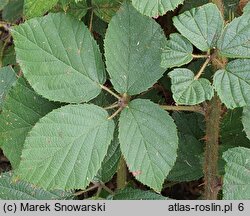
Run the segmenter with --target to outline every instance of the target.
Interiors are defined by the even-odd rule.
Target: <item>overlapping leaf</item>
[[[7,5],[3,8],[2,14],[2,18],[7,21],[10,22],[14,22],[23,15],[23,6],[24,0],[9,0]]]
[[[26,139],[20,165],[16,173],[23,179],[47,189],[72,189],[85,188],[96,175],[107,152],[110,143],[113,137],[114,125],[113,121],[108,119],[108,113],[103,109],[95,105],[87,104],[82,105],[68,105],[52,111],[44,117],[34,126]]]
[[[250,195],[250,171],[249,173],[250,167],[250,150],[249,148],[237,147],[238,148],[234,148],[230,149],[223,154],[223,157],[226,162],[225,173],[225,175],[223,179],[223,199],[228,200],[240,200],[249,199]]]
[[[180,33],[184,36],[193,44],[199,49],[203,51],[207,51],[214,47],[221,34],[223,27],[224,23],[221,14],[219,10],[215,4],[210,3],[200,7],[192,9],[189,11],[187,11],[182,14],[178,16],[173,18],[174,24]]]
[[[176,103],[178,104],[193,105],[198,104],[206,100],[210,100],[213,96],[214,95],[214,91],[208,79],[203,78],[195,79],[194,74],[191,70],[182,68],[177,68],[179,69],[175,69],[168,74],[170,76],[172,85],[171,89],[173,93],[173,97]]]
[[[225,29],[218,42],[218,48],[223,56],[235,58],[250,58],[250,42],[249,44],[250,36],[250,13],[244,13],[243,15],[239,17],[234,19],[232,22],[227,25]]]
[[[9,90],[16,80],[16,75],[14,71],[11,67],[4,67],[0,69],[0,110],[2,109],[5,97]]]
[[[33,91],[27,83],[23,78],[19,78],[16,84],[9,92],[6,98],[4,105],[2,114],[0,116],[0,145],[4,152],[4,153],[10,161],[13,168],[17,168],[20,162],[21,153],[23,149],[23,145],[27,134],[39,119],[58,106],[58,105],[43,98]]]
[[[113,175],[116,173],[121,155],[121,152],[118,137],[118,129],[116,129],[114,133],[114,137],[110,145],[109,146],[107,153],[102,163],[101,169],[98,172],[94,179],[96,181],[108,182],[108,181],[112,179]]]
[[[170,35],[170,40],[167,41],[163,50],[162,57],[161,66],[165,68],[169,68],[181,66],[190,62],[193,58],[192,54],[193,52],[193,47],[191,43],[184,37],[179,34],[175,33]]]
[[[241,60],[241,59],[237,60],[236,60],[229,62],[225,69],[219,70],[215,73],[213,80],[214,86],[221,100],[228,108],[233,108],[231,109],[238,107],[249,106],[250,104],[250,99],[249,95],[250,89],[250,60],[246,59]]]
[[[24,14],[26,17],[27,18],[31,18],[39,16],[41,16],[46,12],[52,8],[59,0],[24,0]]]
[[[237,108],[232,110],[228,110],[226,114],[223,117],[221,124],[221,135],[220,140],[222,145],[232,147],[244,146],[245,147],[250,147],[250,141],[247,137],[246,133],[244,132],[250,131],[247,129],[248,121],[248,107],[244,108],[244,112],[242,113],[243,108]]]
[[[51,100],[74,103],[79,103],[84,101],[88,101],[97,96],[101,91],[98,83],[103,83],[105,79],[104,68],[100,51],[96,43],[85,25],[81,22],[74,19],[70,16],[59,13],[57,14],[50,14],[44,17],[32,19],[14,28],[12,32],[14,39],[17,58],[25,76],[36,92]]]
[[[92,2],[94,9],[94,13],[99,17],[104,20],[104,21],[109,22],[113,16],[114,16],[116,12],[120,7],[123,0],[92,0]]]
[[[173,181],[181,182],[184,181],[189,181],[196,180],[203,176],[203,170],[202,166],[200,162],[200,159],[202,155],[204,146],[194,137],[190,135],[179,134],[179,144],[176,163],[172,169],[167,177],[168,180]]]
[[[245,131],[248,138],[250,141],[250,107],[248,106],[249,107],[244,107],[243,109],[242,122],[244,127],[244,131]]]
[[[129,188],[125,188],[125,189],[117,191],[115,194],[110,197],[110,199],[115,200],[164,200],[168,199],[168,198],[158,194],[151,191],[145,191],[138,189]]]
[[[177,154],[178,141],[177,130],[172,118],[170,117],[168,113],[161,109],[159,106],[148,100],[137,99],[130,102],[126,108],[122,112],[119,122],[119,137],[122,153],[124,156],[130,171],[136,173],[135,178],[157,191],[160,191],[165,178],[173,166],[175,162]]]
[[[114,88],[120,93],[126,93],[130,95],[134,95],[146,90],[154,84],[164,73],[165,69],[160,66],[163,42],[165,41],[165,36],[160,26],[152,19],[142,15],[133,8],[129,3],[125,2],[122,7],[113,18],[110,23],[106,34],[105,43],[105,52],[107,68],[111,78]]]
[[[11,173],[2,173],[0,177],[0,200],[58,200],[71,199],[73,198],[73,194],[69,192],[67,192],[60,190],[48,191],[44,190],[41,188],[34,187],[34,185],[32,185],[24,181],[19,180],[15,180],[12,178],[13,174]]]
[[[184,0],[132,0],[132,3],[135,8],[143,14],[152,17],[157,17],[161,15],[164,15],[167,11],[171,11],[175,9],[176,7],[184,2]]]

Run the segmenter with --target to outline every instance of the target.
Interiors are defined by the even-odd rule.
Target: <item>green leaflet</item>
[[[157,17],[161,15],[164,15],[167,11],[171,11],[175,9],[176,7],[184,2],[184,0],[132,0],[132,3],[135,8],[141,13],[148,16],[153,17]]]
[[[69,14],[79,20],[81,20],[86,14],[88,10],[88,6],[86,0],[77,2],[73,0],[65,0],[67,1],[60,0],[59,3],[66,14]]]
[[[2,15],[3,20],[5,20],[9,22],[14,22],[23,15],[23,6],[24,0],[9,0],[8,4],[3,8]]]
[[[218,94],[221,100],[227,107],[232,109],[238,107],[249,106],[250,104],[250,99],[249,95],[250,89],[250,59],[242,59],[244,60],[238,59],[240,60],[235,60],[228,63],[225,69],[219,70],[215,73],[213,80],[214,87]]]
[[[130,95],[136,95],[146,90],[154,84],[164,73],[165,69],[160,66],[163,42],[165,41],[165,36],[160,26],[152,19],[142,15],[133,8],[129,3],[125,2],[121,8],[112,19],[106,34],[105,43],[105,53],[107,68],[111,78],[111,81],[116,91],[120,93],[126,93]]]
[[[106,182],[110,181],[115,173],[116,173],[121,155],[121,152],[118,137],[118,128],[116,128],[114,133],[114,137],[110,145],[109,146],[107,153],[103,161],[102,160],[102,165],[94,179],[95,181],[99,181]]]
[[[92,4],[94,8],[94,13],[99,17],[104,20],[104,21],[109,22],[113,16],[114,16],[116,12],[120,7],[123,0],[92,0]]]
[[[161,66],[165,68],[169,68],[181,66],[190,62],[193,58],[192,54],[193,52],[193,47],[191,43],[184,37],[177,33],[175,33],[170,35],[170,40],[167,41],[163,50],[162,57]]]
[[[216,43],[220,36],[224,25],[224,23],[220,12],[216,5],[211,3],[209,3],[200,7],[191,9],[190,11],[187,11],[182,14],[178,16],[173,18],[174,24],[180,33],[199,49],[203,51],[207,51],[216,46]]]
[[[8,4],[9,0],[0,0],[0,10],[1,10]]]
[[[85,25],[81,22],[74,19],[70,16],[60,13],[56,14],[50,14],[44,17],[32,19],[14,28],[12,32],[14,39],[17,59],[25,76],[35,91],[49,99],[63,102],[78,103],[91,100],[99,94],[101,90],[98,83],[102,84],[105,80],[104,66],[99,48]]]
[[[17,175],[23,179],[47,189],[85,189],[97,173],[106,154],[110,143],[113,137],[114,123],[112,120],[108,120],[108,113],[103,109],[95,105],[87,104],[82,105],[67,105],[61,108],[54,110],[41,119],[32,129],[26,139],[20,165],[17,171]]]
[[[202,166],[200,162],[200,159],[203,153],[203,150],[204,146],[194,137],[190,135],[186,135],[179,133],[179,145],[177,154],[177,158],[176,162],[174,166],[167,177],[168,180],[171,181],[179,182],[196,180],[202,177],[203,175],[203,170]]]
[[[244,108],[244,112],[242,113],[243,108],[237,108],[232,110],[228,110],[226,114],[223,117],[221,124],[221,135],[220,140],[222,145],[229,147],[237,147],[239,146],[250,147],[250,141],[247,137],[245,132],[248,132],[247,127],[248,115],[248,107]]]
[[[58,105],[43,98],[32,90],[25,80],[23,78],[19,78],[15,85],[12,88],[7,95],[5,101],[3,108],[3,111],[0,116],[0,145],[3,150],[6,157],[10,160],[11,164],[14,169],[18,167],[20,162],[21,153],[23,149],[23,145],[26,137],[28,133],[38,120],[52,110],[58,107]]]
[[[221,55],[232,58],[250,58],[250,42],[249,44],[250,36],[250,13],[244,13],[243,15],[239,17],[234,19],[232,22],[227,25],[217,44],[218,48],[220,51]]]
[[[8,92],[14,83],[15,83],[16,79],[16,75],[14,71],[11,67],[4,67],[0,69],[0,111],[2,108],[4,103],[5,97]]]
[[[210,100],[213,96],[214,95],[214,91],[208,79],[202,78],[197,79],[199,80],[195,80],[194,74],[191,70],[183,68],[177,68],[172,71],[168,74],[171,79],[171,83],[172,83],[171,89],[173,93],[173,97],[176,103],[178,104],[193,105],[198,104],[206,100]]]
[[[145,191],[138,189],[129,188],[125,188],[125,189],[117,191],[114,196],[113,194],[109,199],[116,200],[164,200],[168,199],[168,198],[158,194],[151,191]]]
[[[202,140],[202,139],[205,135],[205,122],[204,115],[203,115],[199,113],[194,113],[177,112],[173,112],[172,117],[174,120],[178,130],[181,134],[194,137],[197,140]]]
[[[34,185],[32,185],[26,182],[20,180],[16,180],[12,178],[12,173],[8,172],[10,173],[2,173],[0,177],[0,200],[58,200],[71,199],[73,198],[73,194],[69,192],[67,192],[60,190],[48,191],[44,190],[41,188],[34,187]]]
[[[172,119],[167,112],[163,110],[156,104],[148,100],[137,99],[130,102],[126,108],[122,112],[119,121],[119,137],[121,149],[130,171],[136,173],[135,178],[144,184],[145,184],[157,191],[161,191],[163,182],[167,175],[174,165],[177,155],[178,139],[176,127]]]
[[[244,107],[243,109],[242,122],[244,127],[244,131],[245,131],[248,138],[250,141],[250,107]]]
[[[24,0],[24,13],[25,17],[29,19],[35,17],[41,16],[46,12],[52,8],[54,6],[55,6],[58,1],[59,0]]]
[[[223,179],[223,199],[226,200],[248,200],[250,196],[250,181],[249,183],[250,175],[250,148],[237,147],[227,150],[223,155],[223,157],[226,162],[225,173],[225,175]]]

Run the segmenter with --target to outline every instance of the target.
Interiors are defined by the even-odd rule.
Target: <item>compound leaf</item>
[[[184,36],[193,44],[199,49],[203,51],[207,51],[214,47],[221,34],[223,27],[224,23],[220,12],[216,5],[211,3],[209,3],[200,7],[191,9],[190,11],[187,11],[182,14],[178,16],[173,18],[174,24],[180,33]]]
[[[244,107],[243,110],[242,121],[244,128],[244,130],[249,140],[250,140],[250,107]]]
[[[152,17],[157,17],[163,15],[168,11],[171,11],[175,9],[176,7],[184,2],[184,0],[132,0],[132,3],[135,8],[140,12],[145,15]]]
[[[191,70],[183,68],[178,68],[171,71],[168,75],[170,76],[172,84],[171,89],[173,93],[173,97],[176,103],[178,104],[193,105],[198,104],[206,100],[210,100],[213,96],[214,95],[214,91],[208,79],[203,78],[195,79],[194,74]]]
[[[250,175],[250,149],[242,147],[235,147],[237,148],[232,148],[226,151],[223,155],[224,160],[226,161],[225,174],[223,180],[223,199],[228,200],[240,200],[249,199],[250,195],[250,181],[249,183]]]
[[[223,33],[218,41],[218,48],[220,51],[221,55],[226,56],[224,57],[239,58],[250,58],[250,42],[249,44],[250,36],[250,13],[244,13],[243,15],[237,18],[236,18],[230,23],[225,28]]]
[[[28,19],[31,18],[39,16],[41,16],[46,12],[49,10],[54,6],[55,6],[58,1],[59,0],[24,0],[24,14]]]
[[[215,73],[213,80],[214,87],[218,94],[221,100],[227,107],[232,109],[238,107],[249,106],[250,104],[250,99],[249,95],[250,89],[250,59],[237,59],[239,60],[235,60],[228,63],[225,69],[219,70]]]
[[[168,199],[168,198],[158,194],[151,191],[144,191],[139,189],[129,188],[125,188],[125,189],[117,191],[115,194],[116,195],[111,196],[110,199],[115,200],[164,200]]]
[[[95,105],[88,104],[82,105],[67,105],[61,108],[54,110],[41,119],[32,129],[26,139],[20,165],[17,171],[17,175],[31,183],[41,186],[46,189],[82,189],[87,186],[97,173],[106,154],[110,143],[113,137],[114,123],[112,120],[108,120],[108,113],[103,109]]]
[[[82,22],[76,20],[70,16],[60,13],[56,14],[50,14],[44,17],[32,19],[14,28],[12,32],[14,39],[17,59],[25,76],[36,92],[51,100],[73,103],[78,103],[91,100],[99,94],[101,90],[99,84],[105,82],[104,63],[103,65],[101,54],[97,45],[87,28]]]
[[[176,127],[172,119],[167,112],[163,110],[156,104],[148,100],[137,99],[130,102],[126,108],[122,111],[119,122],[119,137],[122,153],[124,156],[130,171],[136,173],[135,178],[145,184],[157,191],[161,190],[164,180],[174,165],[177,155],[178,139]]]
[[[165,68],[169,68],[181,66],[190,62],[193,58],[192,54],[193,52],[193,47],[191,43],[184,37],[177,33],[175,33],[170,35],[170,40],[167,41],[163,50],[162,57],[161,66]]]
[[[0,69],[0,111],[3,106],[3,105],[5,98],[6,95],[16,80],[16,75],[14,71],[11,67],[4,67]]]
[[[58,200],[71,199],[73,198],[73,194],[69,192],[67,192],[60,190],[48,191],[44,190],[41,188],[34,187],[34,185],[32,185],[24,181],[18,180],[13,179],[13,174],[9,172],[10,173],[2,173],[0,177],[0,200]]]
[[[5,102],[3,107],[3,111],[0,116],[0,145],[3,150],[5,155],[10,161],[13,168],[17,168],[20,162],[21,153],[23,149],[23,145],[27,134],[39,119],[58,106],[58,105],[43,98],[35,92],[34,92],[23,78],[19,78],[15,85],[9,92],[6,97]]]
[[[120,93],[126,93],[130,95],[138,94],[146,90],[154,84],[164,73],[165,69],[160,66],[163,42],[165,41],[165,36],[160,26],[152,19],[142,15],[132,7],[129,3],[125,2],[122,7],[112,19],[106,34],[105,43],[105,52],[107,68],[111,78],[114,88]]]

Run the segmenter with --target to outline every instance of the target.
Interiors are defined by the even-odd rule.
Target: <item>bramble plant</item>
[[[206,1],[160,0],[94,0],[90,1],[80,0],[47,0],[1,1],[0,7],[4,21],[1,21],[1,41],[0,102],[0,146],[12,167],[11,171],[3,173],[0,179],[0,199],[72,199],[97,189],[92,198],[121,199],[185,199],[166,192],[166,188],[192,181],[198,183],[199,197],[203,199],[250,199],[250,193],[250,139],[250,30],[250,3],[245,6],[241,16],[221,0]]]

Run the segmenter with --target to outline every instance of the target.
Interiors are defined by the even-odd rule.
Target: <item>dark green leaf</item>
[[[221,55],[232,58],[250,58],[250,42],[249,44],[250,36],[250,13],[244,13],[241,17],[235,18],[232,22],[227,25],[217,44],[218,48],[220,51]]]
[[[161,66],[165,68],[169,68],[181,66],[190,62],[193,58],[192,54],[193,52],[193,47],[191,43],[184,37],[179,34],[175,33],[170,35],[170,40],[167,41],[163,50],[162,57]]]
[[[6,98],[4,105],[2,114],[0,116],[0,145],[4,152],[4,153],[10,161],[13,167],[13,168],[17,168],[20,162],[21,153],[23,149],[23,145],[27,134],[39,119],[55,108],[58,107],[57,104],[50,102],[39,95],[33,91],[23,78],[19,78],[16,84],[9,92]]]
[[[162,51],[162,47],[165,37],[161,28],[155,21],[148,17],[143,16],[132,7],[129,3],[125,2],[122,7],[110,22],[106,35],[105,42],[105,52],[107,68],[108,71],[115,89],[120,93],[126,93],[130,95],[138,94],[146,90],[154,84],[164,73],[165,69],[161,68],[160,65]]]
[[[132,3],[135,8],[143,14],[152,17],[157,17],[163,15],[168,11],[173,11],[176,7],[184,2],[184,0],[132,0]]]
[[[32,129],[25,141],[24,148],[20,165],[17,171],[17,175],[23,179],[36,185],[39,185],[46,189],[85,189],[97,173],[106,154],[109,146],[113,137],[114,126],[114,122],[108,119],[108,113],[103,109],[95,105],[88,104],[82,105],[68,105],[54,110],[39,120],[39,121]]]
[[[156,104],[148,100],[137,99],[130,102],[126,108],[122,112],[119,122],[119,137],[122,153],[124,156],[130,171],[135,174],[135,178],[157,191],[161,191],[164,180],[174,165],[177,155],[178,139],[176,127],[172,119],[167,112],[163,110]]]
[[[250,89],[250,59],[244,59],[242,60],[238,59],[240,60],[235,60],[228,63],[225,69],[219,70],[215,73],[213,80],[214,86],[221,100],[227,107],[232,109],[238,107],[249,106],[250,104],[250,99],[249,95]]]
[[[34,187],[34,185],[32,185],[26,182],[12,178],[12,173],[2,173],[0,177],[0,200],[58,200],[71,199],[73,198],[73,194],[69,192],[66,192],[61,190],[47,191],[40,188]]]
[[[151,191],[145,191],[138,189],[129,188],[125,188],[125,189],[117,191],[116,194],[111,197],[111,199],[116,200],[164,200],[168,199],[168,198],[158,194]]]
[[[116,12],[120,7],[123,0],[92,0],[92,2],[94,9],[94,13],[99,17],[104,20],[104,21],[109,22],[113,16],[114,16]]]
[[[173,97],[176,103],[178,104],[193,105],[198,104],[205,101],[205,100],[209,100],[213,97],[214,93],[214,92],[213,88],[208,79],[203,78],[195,79],[194,73],[191,70],[183,68],[177,68],[167,74],[170,76],[172,85],[171,89],[173,93]]]
[[[0,110],[2,109],[4,102],[6,94],[7,94],[14,83],[15,83],[16,79],[16,75],[14,71],[11,67],[4,67],[0,69]]]
[[[22,16],[23,12],[23,4],[24,0],[9,0],[9,2],[4,8],[2,12],[2,15],[3,19],[9,22],[14,22],[19,18]]]
[[[51,100],[74,103],[78,103],[91,100],[98,95],[101,91],[99,84],[102,84],[105,80],[105,72],[101,54],[97,45],[87,28],[83,23],[74,19],[70,16],[61,13],[57,14],[50,14],[44,17],[32,19],[14,28],[12,32],[14,39],[17,58],[25,76],[36,92]]]
[[[224,23],[221,14],[219,10],[215,4],[209,3],[197,8],[194,8],[189,11],[187,11],[182,14],[178,16],[173,18],[174,24],[180,33],[184,36],[193,44],[199,49],[203,51],[207,51],[214,47],[221,34],[223,27]]]
[[[250,171],[249,173],[250,167],[250,148],[237,147],[235,148],[230,149],[223,154],[223,157],[227,164],[226,163],[225,171],[225,175],[223,179],[223,199],[228,200],[248,200],[250,196]]]
[[[202,156],[204,147],[201,142],[200,142],[194,137],[190,135],[185,135],[180,133],[179,136],[179,145],[177,155],[177,159],[175,164],[173,168],[167,177],[168,180],[177,182],[188,181],[196,180],[202,177],[203,175],[203,170],[201,162],[200,164],[200,159]]]
[[[54,6],[55,6],[58,1],[59,0],[24,0],[24,15],[29,19],[35,17],[41,16],[46,12],[52,8]]]

